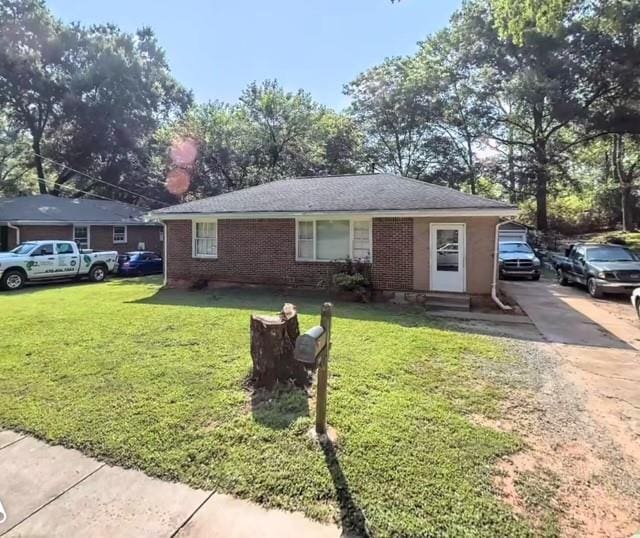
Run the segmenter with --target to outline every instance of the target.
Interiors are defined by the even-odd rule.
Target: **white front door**
[[[465,265],[466,251],[465,238],[466,226],[462,224],[431,224],[430,229],[430,291],[464,292],[466,288]]]

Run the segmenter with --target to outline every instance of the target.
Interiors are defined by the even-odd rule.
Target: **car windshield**
[[[533,252],[530,246],[526,243],[520,243],[501,243],[499,249],[500,253],[526,253],[530,254]]]
[[[37,245],[34,243],[24,243],[9,251],[12,253],[20,255],[25,255],[30,253]]]
[[[627,262],[640,261],[640,259],[637,254],[626,248],[622,247],[606,246],[594,247],[587,249],[586,257],[588,261],[595,262]]]

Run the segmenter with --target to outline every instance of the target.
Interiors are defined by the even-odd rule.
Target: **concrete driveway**
[[[560,371],[574,383],[583,389],[586,396],[586,405],[593,418],[604,425],[622,451],[640,465],[640,325],[628,299],[618,298],[594,300],[581,288],[563,287],[549,280],[542,280],[538,282],[501,281],[501,289],[516,301],[531,319],[550,348],[562,363]]]

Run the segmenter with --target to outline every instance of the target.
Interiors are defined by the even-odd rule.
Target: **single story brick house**
[[[160,222],[147,222],[145,209],[115,201],[58,197],[50,195],[35,195],[0,199],[0,251],[10,250],[22,242],[33,240],[74,240],[83,248],[98,250],[115,250],[121,253],[134,250],[151,250],[159,253],[163,252],[164,230]]]
[[[472,295],[489,295],[495,282],[495,257],[497,226],[501,218],[513,216],[517,209],[507,204],[416,180],[388,174],[373,174],[285,179],[157,210],[151,213],[165,224],[165,281],[168,286],[183,286],[198,280],[226,283],[243,283],[288,286],[314,287],[330,279],[332,262],[342,259],[364,259],[370,262],[373,289],[383,292],[449,292]]]

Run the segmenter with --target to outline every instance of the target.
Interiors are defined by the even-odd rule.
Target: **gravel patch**
[[[500,462],[496,470],[496,491],[518,512],[532,521],[540,534],[568,536],[596,535],[627,538],[640,530],[640,469],[636,461],[626,457],[606,427],[591,415],[586,404],[589,394],[567,374],[567,363],[534,329],[476,322],[450,323],[451,329],[491,336],[499,340],[513,360],[485,362],[479,365],[481,375],[504,391],[505,399],[497,417],[471,417],[483,426],[518,433],[525,442],[525,450]],[[534,475],[545,481],[552,476],[559,484],[553,499],[531,510],[531,500],[523,498],[521,484]],[[551,519],[558,521],[557,533],[549,531]]]

